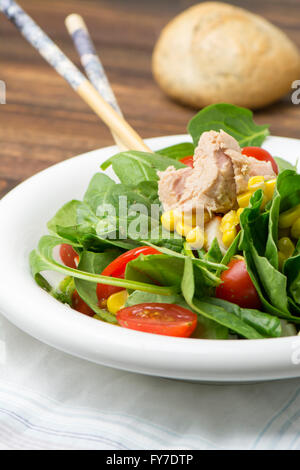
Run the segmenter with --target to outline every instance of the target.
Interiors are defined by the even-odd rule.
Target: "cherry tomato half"
[[[243,154],[249,157],[252,157],[260,161],[267,161],[271,162],[272,167],[275,174],[278,174],[279,170],[276,162],[269,152],[259,147],[244,147],[242,150],[242,154]]]
[[[96,314],[95,313],[81,298],[76,290],[75,290],[72,296],[72,308],[83,314],[87,315],[88,316],[93,316]]]
[[[121,309],[117,313],[117,319],[119,324],[123,327],[140,331],[162,335],[178,337],[189,337],[193,332],[197,325],[197,315],[194,313],[178,305],[163,303],[144,303]]]
[[[261,302],[247,270],[245,261],[233,259],[228,265],[229,270],[223,271],[221,278],[222,282],[216,289],[216,297],[236,304],[243,308],[261,309]]]
[[[193,168],[193,155],[189,156],[187,156],[182,158],[181,160],[180,158],[180,162],[184,164]]]
[[[68,267],[75,269],[77,268],[76,260],[78,260],[78,255],[71,245],[66,244],[62,244],[60,247],[60,256],[64,264]]]
[[[101,274],[105,276],[108,276],[120,278],[124,278],[127,264],[129,262],[141,255],[141,254],[146,255],[160,254],[160,252],[155,249],[151,247],[146,246],[142,246],[131,250],[121,255],[117,258],[105,268]],[[99,301],[106,299],[111,295],[123,289],[122,287],[114,286],[103,284],[97,284],[97,294]]]

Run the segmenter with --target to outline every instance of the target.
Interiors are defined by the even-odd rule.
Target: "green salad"
[[[256,125],[249,110],[227,104],[216,104],[203,109],[190,122],[188,127],[193,143],[185,142],[151,153],[136,151],[121,152],[109,158],[92,178],[82,200],[68,201],[48,222],[49,234],[42,237],[37,248],[30,253],[31,272],[38,285],[59,301],[90,317],[126,328],[162,335],[210,339],[258,339],[297,335],[300,322],[300,177],[295,167],[283,159],[272,156],[260,147],[269,133],[268,126]],[[58,286],[52,286],[47,279],[46,271],[54,271],[64,276]],[[194,221],[195,211],[201,208],[202,213],[201,223]],[[113,179],[105,172],[109,167],[116,174]]]

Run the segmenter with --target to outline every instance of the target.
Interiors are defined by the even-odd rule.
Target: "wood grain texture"
[[[4,17],[0,15],[0,79],[5,81],[7,86],[7,104],[0,107],[0,196],[31,175],[55,163],[84,152],[112,144],[112,138],[108,130],[71,89],[49,66]],[[65,16],[73,12],[79,13],[85,18],[120,105],[129,122],[144,138],[162,135],[184,133],[188,121],[195,111],[172,102],[162,93],[153,80],[151,72],[151,55],[153,47],[161,29],[171,18],[184,9],[196,3],[188,0],[19,0],[22,6],[54,40],[75,63],[80,66],[76,52],[64,25]],[[241,0],[229,2],[262,15],[285,31],[300,48],[300,0]],[[254,114],[258,123],[270,123],[272,134],[300,138],[300,107],[292,104],[288,96],[279,102]]]

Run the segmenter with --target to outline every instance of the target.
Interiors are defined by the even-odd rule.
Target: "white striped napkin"
[[[99,366],[64,354],[33,339],[0,317],[0,350],[0,449],[103,449],[107,450],[152,449],[300,449],[300,379],[260,384],[219,386],[195,384],[143,376]]]

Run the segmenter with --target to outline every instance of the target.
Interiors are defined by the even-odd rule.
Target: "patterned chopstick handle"
[[[76,90],[87,79],[80,71],[65,55],[33,20],[14,0],[0,0],[0,9],[4,14],[17,28],[32,46],[39,51],[46,61],[50,63],[55,70]]]
[[[79,15],[74,14],[67,16],[66,25],[79,55],[81,62],[91,82],[104,99],[122,116],[122,113],[110,85],[100,59],[97,54],[93,42],[84,22],[82,18]]]

